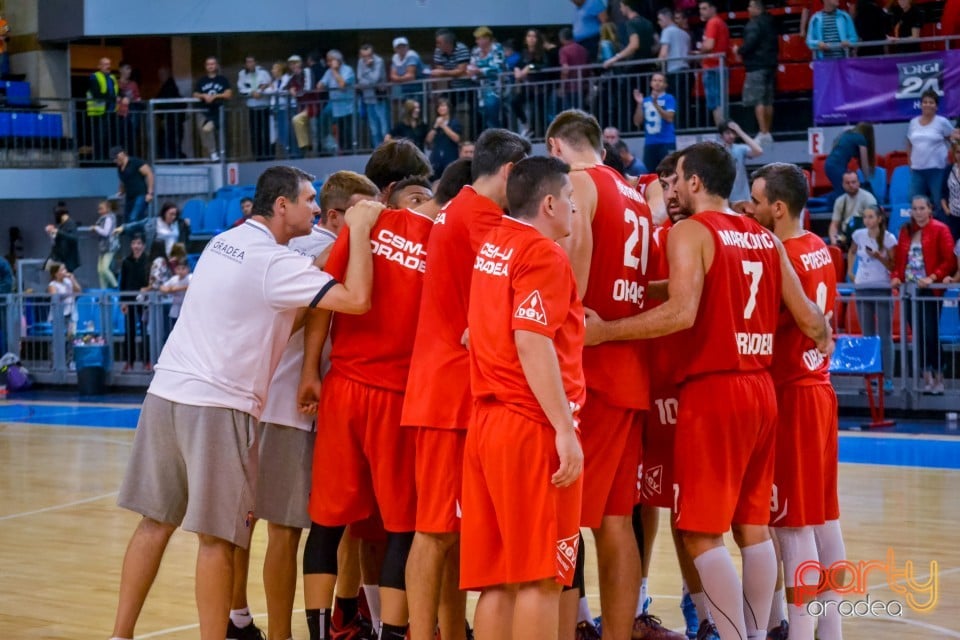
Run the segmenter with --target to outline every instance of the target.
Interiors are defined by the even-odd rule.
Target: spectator
[[[477,79],[480,87],[478,103],[481,109],[481,128],[474,131],[478,132],[488,128],[499,128],[501,120],[500,114],[501,100],[498,88],[499,75],[505,71],[505,57],[502,46],[494,40],[492,30],[482,25],[473,32],[476,44],[472,51],[468,71],[471,77]]]
[[[445,98],[440,98],[437,103],[437,117],[432,129],[427,133],[425,140],[426,144],[430,149],[430,160],[433,170],[433,175],[441,175],[446,167],[458,158],[459,152],[458,146],[463,130],[462,126],[458,120],[452,116],[450,101]]]
[[[0,296],[14,292],[14,272],[11,264],[7,257],[0,256]],[[0,299],[0,303],[2,303],[2,299]],[[2,336],[0,336],[0,340],[2,340]]]
[[[253,214],[253,200],[247,196],[241,199],[241,218],[234,222],[233,226],[238,226],[245,223]]]
[[[199,131],[202,155],[216,162],[220,160],[219,142],[217,138],[217,134],[223,115],[223,105],[225,101],[231,99],[233,94],[229,80],[221,74],[218,61],[215,56],[210,56],[205,59],[205,69],[206,75],[198,80],[194,89],[193,97],[206,105],[206,109],[196,114],[196,120]]]
[[[646,174],[647,170],[643,163],[634,155],[625,141],[621,140],[615,146],[615,150],[620,159],[623,168],[621,172],[625,175],[634,176],[638,176]]]
[[[112,202],[108,200],[103,200],[98,203],[98,218],[96,223],[88,229],[98,236],[98,257],[97,270],[100,289],[117,288],[118,283],[113,271],[113,260],[120,247],[119,238],[114,232],[117,226],[117,221]]]
[[[475,143],[466,139],[459,144],[459,148],[458,159],[473,159],[475,152]]]
[[[621,49],[621,45],[619,36],[616,25],[611,22],[607,22],[602,25],[599,38],[598,53],[589,57],[593,60],[603,63],[613,58]]]
[[[958,267],[956,272],[951,276],[944,278],[943,282],[946,284],[960,283],[960,240],[958,240],[954,247],[954,254],[955,258],[958,262]],[[12,287],[12,272],[11,270],[10,275],[11,289]],[[0,270],[2,270],[2,262],[0,262]]]
[[[855,30],[860,41],[864,42],[885,40],[889,31],[890,17],[875,0],[856,0],[856,2],[848,5],[851,9]],[[885,54],[885,47],[880,45],[865,47],[861,46],[857,48],[857,57],[880,55]]]
[[[118,193],[123,194],[125,199],[125,206],[124,211],[126,223],[137,222],[147,216],[147,206],[154,198],[154,176],[151,166],[138,157],[129,156],[124,148],[118,146],[110,149],[110,156],[116,165],[119,179]]]
[[[151,371],[151,365],[148,360],[148,342],[144,315],[146,308],[141,294],[149,288],[150,263],[145,253],[145,245],[142,237],[135,235],[130,244],[130,254],[122,261],[119,285],[120,291],[130,293],[121,305],[121,310],[125,316],[125,331],[126,363],[123,369],[124,372],[132,371],[134,363],[137,359],[138,351],[145,370]],[[141,337],[138,350],[137,334]]]
[[[67,339],[71,338],[76,334],[77,312],[74,294],[80,293],[82,289],[75,277],[70,272],[63,263],[51,262],[47,268],[51,279],[46,291],[58,301],[62,310]],[[54,322],[51,314],[49,321]]]
[[[927,196],[917,195],[912,199],[911,221],[902,227],[899,234],[895,265],[891,279],[891,286],[896,287],[903,283],[915,284],[918,288],[916,296],[918,303],[917,312],[920,316],[911,319],[914,336],[920,348],[920,363],[923,370],[925,393],[943,394],[943,382],[942,361],[939,342],[939,324],[940,306],[937,300],[943,291],[929,289],[930,285],[942,281],[957,270],[957,260],[954,254],[952,238],[946,225],[934,219],[932,204]]]
[[[470,51],[463,43],[456,40],[456,36],[450,29],[442,28],[437,30],[435,39],[436,47],[433,56],[432,78],[448,79],[450,83],[450,88],[454,90],[450,96],[451,105],[464,104],[469,114],[470,101],[466,95],[462,95],[465,89],[473,88],[473,82],[469,77],[468,68],[471,60]]]
[[[893,390],[893,371],[894,359],[892,325],[891,279],[890,270],[893,266],[897,239],[887,228],[887,217],[876,205],[864,209],[862,214],[863,226],[853,232],[847,259],[849,280],[856,284],[856,303],[858,318],[864,336],[880,336],[885,393]]]
[[[352,150],[354,144],[353,133],[356,108],[353,87],[356,83],[356,77],[352,68],[344,62],[342,52],[332,48],[326,55],[327,69],[316,88],[328,91],[329,99],[321,113],[321,125],[325,151],[342,152]],[[337,126],[337,136],[333,136],[333,126]]]
[[[618,128],[610,126],[603,129],[602,134],[602,138],[604,142],[612,145],[616,145],[620,140],[620,132]]]
[[[616,147],[608,142],[604,141],[603,144],[603,163],[616,171],[621,175],[626,177],[625,168],[620,155]]]
[[[424,77],[424,64],[417,52],[410,49],[407,38],[402,36],[394,39],[393,44],[394,54],[391,60],[390,77],[391,83],[395,83],[400,86],[394,86],[393,97],[398,98],[422,94],[422,85],[416,81]]]
[[[169,327],[171,331],[175,325],[180,313],[181,309],[191,277],[189,264],[185,258],[178,261],[171,261],[173,267],[174,275],[167,279],[160,288],[161,293],[172,294],[172,300],[168,316],[170,320]]]
[[[382,142],[389,131],[389,124],[388,105],[384,97],[387,79],[385,65],[383,59],[375,53],[372,45],[366,44],[359,49],[359,58],[357,66],[357,85],[361,92],[367,122],[370,133],[370,147],[374,148]]]
[[[559,32],[559,39],[561,46],[558,53],[561,70],[561,108],[565,110],[573,108],[582,108],[584,96],[588,85],[585,75],[585,71],[577,68],[587,65],[591,62],[587,49],[573,39],[572,30],[568,27],[562,27]]]
[[[516,68],[521,60],[521,54],[517,49],[515,40],[512,38],[508,38],[502,42],[505,59],[504,63],[507,70]]]
[[[939,214],[946,168],[948,161],[948,143],[954,130],[949,120],[937,114],[939,103],[939,96],[934,90],[926,90],[921,97],[921,114],[910,121],[907,132],[907,148],[911,173],[911,181],[910,192],[911,196],[926,195],[935,205],[935,213]]]
[[[264,94],[269,96],[271,119],[271,142],[276,142],[284,154],[289,154],[291,145],[290,133],[292,100],[288,91],[291,77],[287,72],[286,63],[278,61],[271,66],[271,84],[264,90]]]
[[[864,226],[863,215],[866,209],[877,209],[877,201],[873,194],[862,188],[856,171],[849,171],[843,174],[843,186],[844,194],[834,201],[832,217],[829,229],[829,236],[830,244],[846,248],[851,234],[856,230]]]
[[[67,271],[73,273],[80,265],[78,227],[77,222],[71,219],[65,203],[61,201],[54,208],[54,224],[49,224],[44,228],[52,243],[51,251],[48,260],[62,263],[67,267]]]
[[[119,81],[111,72],[111,59],[104,57],[99,60],[97,70],[89,78],[86,96],[86,113],[89,125],[88,132],[91,138],[93,153],[93,160],[99,162],[107,159],[106,153],[110,147],[114,134],[115,115],[119,91]]]
[[[875,144],[874,132],[872,124],[860,121],[853,129],[843,132],[835,141],[832,149],[825,162],[824,169],[827,177],[833,187],[833,193],[828,197],[834,201],[842,194],[843,175],[846,173],[849,162],[854,158],[858,161],[867,183],[872,179],[875,163]]]
[[[739,124],[731,120],[720,125],[719,130],[724,146],[733,157],[736,165],[736,176],[732,190],[728,199],[732,203],[751,200],[750,185],[746,168],[746,160],[758,157],[763,154],[763,150],[757,142],[743,131]],[[738,137],[743,143],[735,143]]]
[[[303,69],[305,86],[307,90],[311,90],[315,88],[317,83],[323,76],[327,68],[324,57],[317,51],[311,51],[307,54]]]
[[[604,68],[609,68],[617,63],[635,60],[643,60],[651,58],[654,52],[654,30],[651,22],[639,12],[644,0],[620,0],[621,11],[626,19],[624,27],[627,38],[625,46],[613,56],[602,63]],[[636,66],[627,68],[624,73],[636,73],[642,69]]]
[[[428,130],[427,125],[421,120],[421,107],[419,101],[412,99],[408,99],[403,102],[403,111],[398,123],[394,127],[387,136],[387,140],[398,139],[407,139],[412,141],[416,146],[422,150],[425,148],[425,140]]]
[[[288,58],[289,79],[287,82],[288,100],[297,112],[291,119],[294,131],[296,145],[290,149],[292,157],[299,157],[311,150],[311,124],[320,111],[319,101],[315,90],[316,86],[309,69],[304,69],[302,58],[295,54]]]
[[[272,157],[270,139],[270,103],[265,94],[271,85],[271,74],[259,66],[254,56],[246,55],[244,63],[244,67],[239,71],[237,83],[238,94],[247,98],[246,103],[248,110],[252,152],[256,160],[261,161],[266,160]]]
[[[921,34],[921,28],[924,22],[923,15],[920,9],[913,5],[912,0],[895,0],[889,8],[890,16],[890,29],[887,35],[887,39],[893,42],[907,38],[919,38]],[[919,43],[911,43],[909,44],[895,44],[890,47],[890,53],[914,53],[922,51]]]
[[[133,77],[133,68],[127,61],[121,61],[119,66],[118,95],[118,101],[116,110],[120,142],[129,149],[136,149],[140,139],[140,120],[143,104],[138,83]]]
[[[599,51],[601,25],[608,22],[607,7],[607,0],[570,0],[575,6],[574,19],[572,25],[572,31],[574,40],[586,48],[591,58],[597,58]]]
[[[724,20],[718,15],[717,10],[716,0],[700,0],[699,5],[700,18],[706,25],[703,37],[698,46],[698,54],[721,54],[725,57],[729,49],[730,39],[729,30]],[[712,112],[715,123],[719,126],[724,122],[724,114],[720,91],[721,81],[720,61],[716,58],[706,58],[701,61],[703,72],[702,78],[706,100],[707,111]],[[749,186],[747,192],[749,198]]]
[[[657,18],[658,24],[661,28],[658,58],[665,61],[665,66],[667,86],[671,88],[678,105],[686,105],[689,93],[688,88],[689,63],[687,59],[690,53],[690,35],[675,23],[673,12],[670,8],[662,8],[658,13]],[[675,121],[675,127],[680,124]]]
[[[856,44],[859,40],[853,21],[849,14],[839,8],[839,0],[824,0],[824,6],[823,10],[814,14],[810,21],[806,38],[807,45],[811,50],[815,59],[843,58],[852,44]]]
[[[645,97],[638,89],[634,91],[634,99],[637,104],[633,119],[635,126],[643,125],[645,134],[643,158],[643,164],[648,168],[656,168],[667,155],[676,150],[676,136],[674,124],[676,112],[676,102],[673,96],[667,93],[667,82],[665,74],[657,72],[652,75],[650,81],[650,95]]]
[[[779,40],[777,28],[772,17],[767,13],[763,0],[750,0],[748,8],[750,19],[744,29],[744,38],[742,46],[734,50],[743,60],[746,72],[742,98],[744,105],[754,107],[759,130],[756,140],[761,145],[772,143],[773,108],[779,49]]]
[[[954,164],[950,165],[946,172],[946,179],[941,200],[941,207],[944,213],[948,225],[955,240],[960,241],[960,140],[955,138],[951,141],[953,152]]]
[[[10,71],[9,62],[9,55],[7,41],[10,30],[9,22],[0,14],[0,79],[8,75]]]
[[[546,124],[552,120],[554,109],[552,87],[544,81],[548,79],[542,70],[557,66],[555,59],[545,48],[543,34],[537,29],[528,29],[526,33],[520,63],[513,71],[516,84],[511,102],[511,107],[515,116],[521,127],[520,134],[525,137],[529,137],[545,129]],[[532,107],[528,107],[532,101]]]
[[[188,222],[180,217],[177,205],[172,202],[164,202],[160,208],[160,215],[133,223],[128,223],[118,227],[116,233],[125,233],[129,235],[141,235],[145,240],[145,246],[150,246],[152,254],[155,240],[161,242],[163,255],[167,255],[173,244],[179,242],[185,244],[189,241],[190,230]]]

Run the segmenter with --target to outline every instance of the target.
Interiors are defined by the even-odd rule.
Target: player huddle
[[[824,244],[799,224],[807,192],[803,173],[793,165],[771,164],[756,172],[747,216],[732,212],[727,201],[737,171],[722,146],[702,142],[666,158],[654,179],[633,185],[602,163],[601,128],[592,116],[574,109],[559,114],[546,133],[549,157],[530,157],[530,142],[504,129],[483,132],[466,176],[463,162],[446,170],[434,194],[418,176],[423,155],[384,157],[408,147],[394,141],[375,153],[370,163],[397,173],[379,181],[340,171],[325,183],[318,208],[309,176],[286,166],[267,170],[258,183],[252,219],[219,238],[244,251],[242,260],[205,250],[148,394],[119,503],[144,515],[125,558],[114,638],[129,638],[171,532],[179,525],[198,534],[197,595],[202,639],[259,637],[236,594],[254,516],[270,523],[264,573],[271,640],[289,639],[300,529],[310,527],[302,565],[310,638],[466,639],[464,589],[481,591],[473,623],[477,639],[600,638],[583,596],[582,526],[592,529],[597,549],[603,638],[678,638],[647,611],[646,581],[658,507],[669,508],[689,608],[688,637],[759,638],[782,632],[783,600],[770,524],[780,544],[791,638],[813,639],[815,620],[793,591],[802,562],[843,560],[837,505],[836,401],[826,370],[832,339],[825,313],[837,288],[832,263],[819,258]],[[721,537],[731,526],[743,559],[742,584]],[[839,617],[819,620],[820,640],[840,638]],[[661,198],[669,218],[655,225],[647,198]],[[315,434],[301,416],[316,411]],[[359,610],[361,585],[369,611]]]

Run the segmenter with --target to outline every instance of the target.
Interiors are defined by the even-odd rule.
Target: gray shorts
[[[315,434],[300,429],[264,422],[261,426],[260,459],[256,506],[254,510],[256,517],[272,523],[295,528],[308,529],[311,525],[308,506],[311,484],[311,474]]]
[[[255,499],[258,462],[257,421],[247,413],[231,409],[178,404],[148,393],[143,404],[130,459],[119,493],[118,505],[160,522],[181,526],[185,530],[221,538],[245,549],[249,546]]]
[[[745,106],[755,106],[759,105],[770,106],[774,103],[775,74],[772,70],[764,69],[765,70],[750,71],[745,74],[745,79],[742,94],[742,101]]]

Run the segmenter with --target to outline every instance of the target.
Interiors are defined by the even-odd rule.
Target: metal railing
[[[940,50],[938,47],[923,49],[923,45],[942,45],[942,50],[951,50],[951,43],[954,47],[960,43],[960,36],[952,35],[945,36],[927,36],[916,38],[904,38],[870,41],[863,41],[842,46],[838,43],[826,43],[825,51],[834,51],[841,50],[845,57],[865,57],[882,55],[926,52]],[[924,51],[913,49],[913,45],[918,45]]]
[[[158,99],[135,103],[122,115],[109,108],[88,112],[86,99],[39,100],[36,104],[0,111],[0,167],[108,165],[108,150],[115,145],[124,146],[131,155],[147,159],[153,165],[185,164],[282,159],[318,155],[369,154],[381,141],[379,127],[370,127],[374,117],[389,130],[402,116],[406,100],[414,100],[420,105],[420,124],[428,127],[435,119],[438,99],[448,98],[463,129],[462,139],[475,139],[484,128],[501,125],[526,134],[534,141],[541,141],[551,119],[564,108],[579,108],[595,114],[603,126],[616,126],[625,132],[633,130],[634,88],[648,95],[650,74],[666,69],[666,60],[653,59],[618,63],[607,69],[599,65],[539,69],[529,75],[530,81],[517,81],[512,71],[477,80],[466,78],[454,80],[431,78],[377,87],[372,96],[362,88],[332,98],[325,90],[295,96],[285,92],[271,94],[269,106],[248,107],[244,96],[225,102],[215,114],[197,99]],[[705,58],[718,60],[721,109],[728,111],[728,71],[724,55],[686,57],[687,68],[667,74],[678,106],[675,125],[679,134],[714,130],[713,117],[706,107],[699,65]],[[5,118],[21,121],[17,126],[4,126]]]

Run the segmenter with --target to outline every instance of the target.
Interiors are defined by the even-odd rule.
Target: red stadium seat
[[[885,161],[883,165],[887,171],[888,178],[892,178],[893,171],[896,167],[909,164],[909,157],[906,151],[893,151],[885,155]]]
[[[808,188],[807,193],[808,198],[813,195],[813,178],[811,172],[808,170],[804,169],[803,172],[805,176],[807,183]]]
[[[781,36],[779,47],[779,60],[785,62],[805,62],[811,60],[811,52],[807,45],[804,37],[799,34],[790,34]]]
[[[813,87],[813,71],[810,63],[801,63],[788,63],[778,65],[776,86],[777,92],[785,93],[806,92],[812,91]]]
[[[826,175],[824,167],[827,155],[818,155],[814,157],[811,169],[812,178],[811,183],[812,195],[816,197],[830,192],[834,189]]]
[[[840,247],[833,245],[828,245],[827,248],[833,262],[835,269],[838,284],[846,281],[846,256]]]

